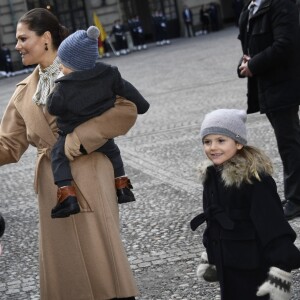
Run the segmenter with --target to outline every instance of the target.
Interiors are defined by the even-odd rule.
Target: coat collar
[[[270,9],[270,6],[273,0],[263,0],[258,9],[256,13],[253,17],[256,17],[262,14],[263,14]]]
[[[71,72],[71,73],[65,76],[58,78],[55,82],[69,81],[76,80],[80,81],[87,80],[100,76],[103,73],[109,68],[112,67],[109,65],[101,62],[97,62],[99,63],[96,63],[95,67],[91,69],[80,71]]]
[[[221,170],[221,176],[222,180],[226,186],[239,186],[243,183],[252,183],[254,178],[260,179],[261,175],[271,175],[272,171],[272,167],[269,160],[262,152],[258,151],[252,160],[256,161],[252,164],[256,166],[256,170],[253,170],[252,167],[246,159],[241,154],[237,154],[231,159],[227,161],[222,165]],[[208,177],[209,169],[214,167],[211,161],[207,160],[202,161],[198,167],[199,178],[203,184]]]
[[[31,75],[24,79],[24,80],[17,84],[18,92],[15,96],[14,103],[18,111],[24,120],[26,124],[31,131],[35,133],[49,145],[52,146],[56,142],[56,138],[53,133],[51,129],[43,111],[42,107],[35,104],[32,100],[32,98],[36,89],[39,78],[38,72],[38,68],[36,68]],[[50,118],[56,118],[51,116]]]
[[[258,9],[254,15],[253,15],[251,19],[254,19],[260,15],[266,13],[264,12],[268,11],[273,0],[262,0],[262,1]],[[252,0],[251,0],[244,6],[243,10],[243,14],[246,13],[247,13],[248,16],[248,8]]]
[[[273,4],[271,3],[275,0],[262,0],[262,1],[257,11],[253,16],[253,18],[255,18],[262,14],[266,13],[265,12],[270,10],[270,6]],[[295,0],[289,0],[287,1],[293,1],[291,2],[295,3]],[[251,1],[250,0],[248,4],[250,4]]]

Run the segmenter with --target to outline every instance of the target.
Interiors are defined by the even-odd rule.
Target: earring
[[[45,43],[45,50],[48,51],[48,45],[49,44]]]

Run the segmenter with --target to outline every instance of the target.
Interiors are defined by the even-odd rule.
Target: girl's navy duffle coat
[[[207,252],[209,263],[216,266],[220,283],[222,300],[237,300],[270,299],[267,297],[256,297],[256,291],[266,278],[270,267],[274,266],[289,272],[300,267],[300,252],[294,244],[297,235],[284,217],[282,206],[277,190],[275,180],[268,174],[259,174],[260,180],[250,176],[252,183],[247,182],[250,170],[248,165],[243,157],[237,155],[218,169],[211,165],[203,165],[200,171],[203,179],[203,213],[192,220],[191,225],[193,230],[206,221],[207,225],[203,235],[203,243]]]

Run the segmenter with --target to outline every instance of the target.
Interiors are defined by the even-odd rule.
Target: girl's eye
[[[225,139],[219,139],[219,143],[221,143],[225,142]]]
[[[209,145],[210,143],[210,141],[206,140],[204,140],[203,144],[205,145]]]

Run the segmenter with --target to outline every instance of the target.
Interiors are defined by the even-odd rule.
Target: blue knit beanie
[[[94,68],[97,59],[99,55],[98,48],[98,38],[100,33],[97,27],[91,26],[86,30],[79,30],[67,37],[60,45],[58,49],[58,56],[62,64],[67,67],[75,71],[85,70]]]
[[[200,135],[202,141],[205,136],[212,134],[217,134],[227,136],[231,138],[239,143],[243,145],[247,145],[247,135],[246,124],[247,115],[244,110],[232,109],[217,109],[205,115],[204,119],[201,126]]]

